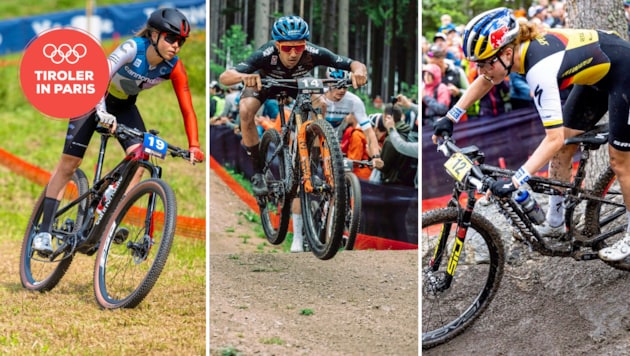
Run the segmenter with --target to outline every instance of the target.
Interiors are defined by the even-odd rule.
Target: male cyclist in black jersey
[[[310,33],[308,24],[299,16],[284,16],[275,21],[272,30],[272,40],[265,44],[254,52],[249,58],[220,74],[219,81],[227,87],[242,82],[246,85],[242,92],[239,106],[241,123],[242,143],[248,154],[253,159],[254,174],[251,180],[253,193],[258,196],[267,194],[267,188],[262,171],[264,164],[259,152],[259,138],[254,119],[255,114],[267,98],[273,99],[280,90],[287,90],[278,88],[262,89],[261,78],[268,77],[279,79],[288,79],[308,76],[315,66],[325,66],[352,71],[352,81],[353,87],[357,88],[365,84],[367,80],[367,68],[363,63],[343,56],[338,55],[325,48],[317,46],[308,41]],[[294,98],[297,92],[289,89],[287,93]]]
[[[630,73],[627,69],[627,59],[630,55],[630,43],[613,33],[596,30],[572,29],[553,29],[541,34],[532,24],[518,22],[508,8],[499,8],[479,14],[467,24],[464,34],[463,45],[466,58],[477,63],[480,74],[463,96],[448,113],[446,117],[435,122],[434,143],[444,131],[452,135],[453,123],[459,121],[467,108],[512,72],[523,74],[534,94],[534,101],[545,128],[546,136],[528,160],[508,182],[498,181],[491,188],[492,193],[498,196],[506,196],[515,190],[549,162],[549,177],[565,181],[570,181],[572,158],[577,145],[564,146],[564,140],[587,130],[595,125],[608,110],[609,116],[609,144],[610,164],[620,184],[626,207],[630,207],[630,124],[628,120],[630,105]],[[599,250],[599,257],[605,260],[616,261],[630,256],[630,231],[612,246]],[[551,196],[547,220],[550,228],[558,227],[564,233],[562,196]],[[561,105],[560,90],[573,86],[564,106]],[[630,209],[627,216],[630,223]]]

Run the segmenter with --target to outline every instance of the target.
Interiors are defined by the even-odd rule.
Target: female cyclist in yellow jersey
[[[627,70],[627,59],[630,55],[630,43],[612,33],[596,30],[572,29],[554,29],[540,34],[533,25],[518,22],[508,8],[498,8],[480,14],[469,22],[464,33],[463,46],[466,57],[477,64],[480,74],[463,96],[448,113],[434,124],[434,142],[445,132],[452,135],[453,123],[459,121],[466,109],[512,72],[524,74],[534,96],[534,102],[545,128],[545,137],[531,156],[512,178],[511,182],[497,181],[491,188],[492,193],[498,196],[506,196],[526,182],[531,175],[550,163],[549,175],[553,178],[568,181],[571,175],[571,161],[576,145],[564,146],[564,139],[574,136],[594,126],[608,110],[610,131],[609,142],[610,163],[620,183],[626,207],[630,206],[630,124],[628,120],[630,105],[630,74]],[[562,196],[551,196],[547,219],[546,233],[564,232]],[[612,246],[600,250],[599,255],[602,259],[614,261],[630,256],[630,233],[626,232],[625,237]],[[560,90],[573,86],[565,104],[561,105]]]

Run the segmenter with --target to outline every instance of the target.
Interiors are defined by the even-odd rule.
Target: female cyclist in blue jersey
[[[630,207],[630,124],[628,120],[630,105],[630,73],[627,69],[627,59],[630,55],[630,42],[623,40],[616,34],[598,30],[572,29],[552,29],[540,34],[532,24],[518,22],[508,8],[498,8],[478,15],[468,23],[464,32],[463,47],[466,57],[477,64],[480,74],[463,96],[448,113],[446,117],[436,121],[434,141],[445,132],[452,134],[453,124],[460,119],[467,108],[484,95],[495,85],[501,83],[510,72],[523,73],[534,95],[534,102],[544,126],[546,136],[531,156],[508,182],[502,181],[496,182],[491,188],[492,193],[499,196],[506,196],[515,190],[549,162],[549,177],[565,181],[570,181],[572,156],[577,147],[573,145],[564,146],[564,140],[587,130],[595,125],[605,113],[609,112],[609,144],[610,164],[620,184],[626,207]],[[547,214],[547,230],[552,234],[565,231],[561,196],[552,196]],[[625,236],[613,245],[599,251],[600,258],[612,261],[622,260],[630,255],[630,232],[626,232]],[[561,105],[560,91],[573,86],[564,106]],[[627,217],[630,223],[630,209]]]
[[[111,127],[113,131],[117,122],[142,131],[146,131],[143,120],[135,104],[137,96],[140,92],[170,79],[181,109],[191,154],[190,163],[202,162],[205,157],[199,146],[197,118],[193,106],[186,73],[182,62],[177,55],[190,32],[190,24],[184,15],[176,9],[165,8],[157,10],[151,14],[145,27],[134,37],[121,44],[108,57],[110,76],[110,85],[106,95],[93,111],[81,117],[70,120],[62,156],[53,173],[47,186],[43,208],[43,216],[40,231],[33,241],[33,249],[45,255],[52,252],[50,231],[56,210],[63,195],[64,188],[81,162],[91,138],[98,124]],[[141,142],[135,139],[120,140],[127,154],[140,147]]]

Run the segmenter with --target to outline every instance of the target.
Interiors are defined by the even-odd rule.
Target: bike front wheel
[[[468,229],[463,247],[457,242],[458,222],[458,208],[445,208],[426,212],[422,216],[422,299],[422,348],[427,349],[443,343],[458,335],[471,325],[483,312],[497,293],[503,273],[505,257],[503,245],[499,233],[489,220],[476,213],[472,214],[471,225]],[[454,273],[450,285],[446,282],[449,278],[448,270]],[[456,266],[449,266],[450,262],[457,262]],[[453,261],[450,257],[455,253]]]
[[[71,207],[67,205],[88,191],[88,183],[86,175],[79,169],[77,169],[66,186],[63,198],[60,202],[58,211],[54,219],[52,229],[52,246],[54,251],[60,248],[68,249],[51,260],[48,256],[44,256],[32,249],[33,238],[39,233],[43,215],[43,206],[46,188],[39,198],[29,219],[21,248],[20,261],[20,279],[24,288],[31,290],[44,292],[52,290],[59,282],[68,270],[73,258],[73,244],[76,240],[76,234],[83,224],[88,204],[88,198]]]
[[[287,149],[283,144],[280,134],[274,129],[270,129],[265,131],[262,137],[260,145],[260,153],[264,160],[264,174],[269,192],[266,196],[257,198],[263,230],[268,241],[272,244],[277,245],[282,243],[285,239],[287,233],[291,211],[291,200],[289,192],[291,183],[291,170],[287,155]]]
[[[94,277],[94,290],[97,303],[102,307],[108,309],[135,307],[144,299],[154,286],[166,263],[174,237],[177,213],[175,196],[170,186],[160,179],[152,178],[139,183],[128,192],[121,200],[107,220],[96,258]]]
[[[362,200],[360,183],[358,178],[353,172],[346,172],[344,176],[346,187],[346,205],[343,237],[342,244],[346,250],[353,250],[360,223],[361,213],[361,198]]]
[[[334,257],[341,245],[344,227],[346,201],[343,162],[343,157],[339,145],[339,141],[331,125],[324,120],[317,120],[306,126],[306,142],[308,153],[308,160],[306,164],[310,166],[311,182],[314,191],[306,192],[303,185],[300,190],[301,204],[305,233],[308,243],[313,254],[320,259],[325,260]]]

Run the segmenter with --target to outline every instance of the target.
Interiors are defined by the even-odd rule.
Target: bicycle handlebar
[[[264,88],[281,87],[293,89],[297,88],[298,82],[300,80],[302,80],[309,77],[303,77],[301,78],[284,79],[268,78],[261,78],[261,83]],[[347,87],[352,86],[352,81],[349,77],[348,79],[319,79],[323,85],[334,84],[333,87],[338,88],[343,88]]]
[[[145,132],[134,128],[132,128],[120,123],[117,123],[115,132],[111,133],[108,127],[100,125],[97,126],[97,131],[103,135],[110,135],[125,140],[126,136],[138,138],[143,140]],[[167,148],[171,157],[180,157],[189,160],[191,154],[189,150],[183,149],[176,146],[172,145],[165,141],[163,141],[167,144]],[[156,136],[157,136],[158,132],[154,130],[146,131]]]

